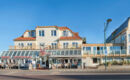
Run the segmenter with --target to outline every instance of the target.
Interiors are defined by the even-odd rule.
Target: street
[[[27,70],[1,70],[0,73],[0,80],[129,80],[130,78],[130,72],[118,72],[120,71],[116,72],[65,72],[50,70],[36,70],[38,71],[34,70],[31,71]]]
[[[0,80],[129,80],[130,79],[130,75],[113,75],[109,74],[111,75],[23,75],[19,76],[9,75],[0,75]]]

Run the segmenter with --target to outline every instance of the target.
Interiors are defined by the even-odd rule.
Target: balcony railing
[[[89,55],[93,54],[94,55],[105,55],[105,51],[101,50],[96,50],[92,51],[88,50],[89,51],[83,51],[83,54]],[[112,55],[117,54],[127,54],[126,49],[122,49],[124,50],[107,50],[107,54],[109,55],[110,54],[114,54]]]
[[[32,50],[45,49],[53,50],[58,49],[81,49],[81,45],[80,45],[77,47],[72,47],[72,45],[69,45],[69,46],[65,48],[61,45],[56,46],[54,47],[53,45],[53,48],[50,44],[49,46],[42,47],[38,46],[9,46],[9,49],[12,50]]]
[[[30,50],[28,49],[32,50],[36,49],[36,46],[22,46],[24,47],[20,46],[9,46],[9,49],[12,50]]]

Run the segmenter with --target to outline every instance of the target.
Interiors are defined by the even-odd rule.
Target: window
[[[63,43],[63,48],[68,48],[68,43],[66,42],[67,43]]]
[[[44,36],[44,30],[39,30],[39,36]]]
[[[45,44],[44,43],[40,43],[40,48],[44,49],[43,48],[45,47]]]
[[[91,47],[86,47],[87,52],[88,51],[91,51]]]
[[[91,47],[83,47],[83,52],[84,50],[85,54],[91,54]]]
[[[64,30],[66,31],[63,31],[63,36],[68,36],[68,31]]]
[[[35,33],[36,35],[35,31],[32,31],[31,35],[32,37],[36,37],[36,36]]]
[[[19,43],[18,46],[21,46],[21,43]]]
[[[91,47],[83,47],[83,50],[86,51],[91,51]]]
[[[93,47],[93,53],[96,54],[98,53],[96,53],[97,51],[97,47]]]
[[[83,51],[86,51],[86,47],[83,47]]]
[[[73,47],[77,48],[78,47],[78,43],[77,42],[73,42],[72,45]]]
[[[129,35],[128,39],[129,37],[129,43],[130,41],[130,33]]]
[[[24,47],[24,43],[20,43],[18,44],[20,47]]]
[[[130,53],[130,45],[129,47],[129,55]]]
[[[39,30],[39,36],[41,36],[41,30]]]
[[[31,32],[29,32],[29,37],[31,37]]]
[[[51,36],[56,36],[57,34],[56,35],[56,30],[52,30],[51,32]]]
[[[53,49],[56,49],[57,47],[57,43],[53,43],[51,44]]]
[[[27,45],[30,46],[32,46],[32,43],[28,43]]]

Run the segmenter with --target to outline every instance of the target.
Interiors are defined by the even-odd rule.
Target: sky
[[[21,36],[24,32],[26,30],[31,30],[35,29],[36,26],[55,26],[53,25],[60,26],[66,26],[73,30],[75,32],[79,32],[79,35],[82,37],[86,37],[87,41],[87,43],[103,43],[104,41],[104,37],[103,32],[104,28],[104,24],[107,19],[111,17],[112,21],[109,25],[108,29],[107,30],[107,37],[118,27],[130,16],[130,0],[0,0],[0,51],[7,50],[8,50],[9,46],[13,46],[14,44],[13,39],[14,39]]]

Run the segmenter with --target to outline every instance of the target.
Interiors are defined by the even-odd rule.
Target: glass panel
[[[7,52],[5,51],[3,51],[1,56],[5,56],[3,55]]]
[[[26,51],[25,56],[28,56],[29,52],[30,51]]]
[[[121,49],[121,54],[126,54],[126,50],[124,48],[122,51]]]
[[[39,56],[40,51],[35,51],[34,53],[34,57]]]
[[[68,55],[69,51],[67,49],[65,52],[65,55]]]
[[[22,51],[21,56],[24,56],[25,55],[25,51]]]
[[[77,55],[77,50],[74,50],[74,55]]]
[[[10,51],[9,57],[10,56],[12,56],[13,52],[14,51]]]
[[[13,56],[16,56],[17,51],[14,51]]]
[[[16,56],[20,56],[21,51],[18,51]]]
[[[93,47],[93,50],[94,54],[98,54],[95,52],[97,51],[97,47]]]
[[[103,54],[103,48],[105,47],[100,47],[100,53]]]
[[[85,47],[87,48],[85,49],[90,51],[91,49],[91,47]]]
[[[81,50],[78,50],[78,55],[81,55]]]
[[[9,50],[6,56],[9,56],[10,52]]]
[[[83,47],[83,51],[86,51],[86,47]]]
[[[7,56],[9,52],[10,51],[6,51],[5,57],[6,56]]]
[[[73,55],[73,50],[70,50],[70,55]]]
[[[61,51],[61,55],[64,55],[64,51]]]
[[[52,51],[52,55],[56,55],[56,51]]]
[[[57,55],[60,55],[60,51],[57,51]]]
[[[30,51],[29,54],[30,52],[29,56],[33,56],[34,51]]]

